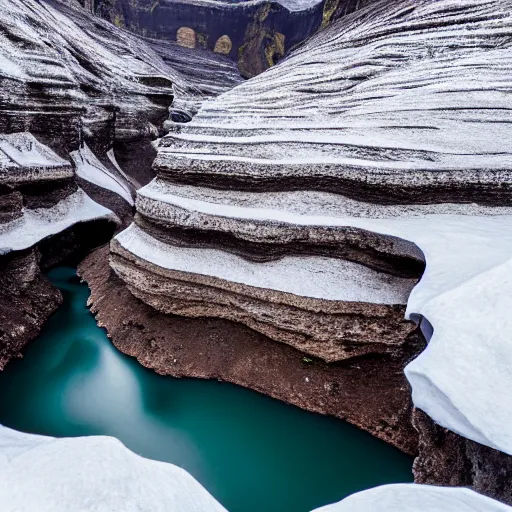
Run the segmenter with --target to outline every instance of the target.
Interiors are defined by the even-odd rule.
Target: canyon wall
[[[194,69],[184,77],[180,71],[188,57],[186,50],[174,44],[164,45],[143,41],[86,12],[77,3],[27,0],[15,1],[8,0],[0,6],[0,230],[1,303],[0,368],[36,335],[42,324],[60,303],[60,295],[40,273],[62,262],[76,264],[91,248],[106,243],[120,224],[128,224],[133,217],[133,191],[152,178],[151,162],[156,152],[153,141],[163,134],[163,123],[175,114],[192,116],[202,102],[240,82],[241,78],[230,60],[210,52],[198,53]]]
[[[489,411],[497,389],[506,390],[511,362],[503,323],[509,295],[507,278],[512,230],[510,149],[506,143],[511,124],[509,108],[512,16],[509,2],[469,0],[460,3],[401,0],[397,2],[374,2],[338,19],[292,52],[284,61],[205,104],[190,123],[174,126],[162,141],[153,167],[157,178],[137,192],[135,223],[112,240],[110,265],[135,297],[163,315],[217,318],[241,323],[273,341],[277,351],[294,349],[306,363],[317,361],[342,375],[348,367],[369,359],[412,361],[404,368],[414,403],[439,427],[470,444],[457,467],[437,456],[437,483],[448,484],[447,475],[505,502],[510,499],[506,486],[482,482],[480,469],[468,477],[468,464],[478,469],[479,445],[496,450],[489,475],[508,467],[512,447],[507,428],[512,412],[507,391],[500,392],[500,405]],[[156,337],[143,347],[119,341],[121,325],[100,315],[117,336],[117,343],[146,364],[171,375],[177,348]],[[433,431],[418,425],[421,451],[415,469],[418,481],[436,481],[428,461],[436,459]],[[395,412],[393,443],[412,426],[411,404],[405,397]],[[360,425],[355,413],[339,404],[327,411]],[[238,367],[252,376],[250,386],[259,389],[254,376],[254,360]],[[386,380],[395,367],[381,364],[379,378]],[[425,351],[417,341],[417,325],[428,342]],[[331,390],[328,384],[315,400],[324,403]],[[361,401],[369,403],[371,390],[365,387]],[[110,292],[120,294],[123,286],[116,284]],[[315,381],[312,368],[305,383]],[[286,400],[297,403],[292,391]],[[227,377],[241,383],[240,375]],[[387,435],[368,429],[384,439]]]
[[[183,46],[193,48],[205,48],[228,56],[237,63],[242,74],[247,77],[257,75],[283,58],[288,51],[299,44],[325,24],[337,9],[350,10],[356,2],[341,0],[342,6],[325,6],[322,0],[299,1],[295,0],[285,0],[273,2],[263,1],[216,1],[136,0],[94,0],[81,2],[98,15],[117,25],[128,29],[141,35],[161,40],[176,41]]]

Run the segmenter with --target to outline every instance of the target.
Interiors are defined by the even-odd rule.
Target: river
[[[174,463],[186,469],[198,480],[231,512],[305,512],[363,489],[386,483],[412,481],[412,459],[387,444],[340,420],[310,413],[231,384],[191,379],[177,379],[157,375],[115,349],[86,307],[89,290],[77,277],[75,268],[57,268],[47,275],[63,292],[64,304],[44,327],[39,337],[25,348],[23,358],[10,362],[0,376],[0,423],[22,431],[58,436],[102,434],[115,436],[133,451],[146,457]]]

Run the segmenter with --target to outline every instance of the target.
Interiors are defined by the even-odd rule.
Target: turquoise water
[[[0,376],[0,423],[19,430],[56,436],[103,434],[115,436],[132,450],[146,457],[171,462],[188,470],[231,512],[305,512],[363,489],[386,483],[411,481],[412,458],[342,421],[309,413],[228,383],[164,377],[144,368],[133,359],[118,352],[110,343],[103,329],[98,328],[86,305],[89,291],[85,283],[81,285],[72,268],[58,268],[49,273],[49,277],[63,292],[64,304],[45,326],[40,336],[25,349],[23,359],[12,361]]]

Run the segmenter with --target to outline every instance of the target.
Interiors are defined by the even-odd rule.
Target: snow
[[[367,302],[381,304],[404,304],[414,284],[416,280],[399,278],[377,272],[356,263],[324,257],[312,256],[289,256],[276,261],[261,263],[254,263],[236,255],[215,249],[200,249],[169,246],[144,232],[137,225],[134,224],[116,236],[116,240],[127,250],[138,257],[166,269],[210,276],[255,287],[273,290],[313,298],[335,301]]]
[[[20,433],[0,425],[0,500],[3,512],[170,512],[225,512],[224,508],[191,476],[184,470],[171,464],[146,459],[130,451],[119,441],[111,437],[97,436],[59,439]]]
[[[79,222],[84,222],[101,218],[109,218],[117,222],[117,218],[111,211],[95,202],[80,189],[74,193],[62,200],[54,206],[49,208],[41,208],[33,210],[26,209],[21,218],[4,224],[0,224],[0,254],[5,254],[9,252],[22,250],[30,247],[47,237],[58,233]]]
[[[397,484],[382,486],[354,494],[337,503],[316,509],[312,512],[439,512],[443,511],[456,512],[511,512],[512,508],[504,504],[465,488],[432,486],[413,484]]]
[[[512,330],[512,285],[510,281],[512,262],[512,208],[479,206],[470,204],[399,205],[381,206],[364,203],[327,193],[306,191],[258,193],[252,192],[234,192],[171,184],[157,180],[138,191],[137,208],[143,214],[173,222],[171,207],[181,210],[180,221],[190,228],[198,228],[194,222],[205,222],[228,230],[233,228],[230,219],[238,219],[250,226],[267,225],[275,231],[280,227],[295,226],[329,227],[335,229],[353,227],[409,242],[402,250],[418,257],[410,246],[419,248],[427,263],[425,274],[408,298],[406,318],[413,319],[424,317],[435,329],[426,350],[406,368],[405,373],[411,385],[414,405],[426,412],[439,424],[465,437],[512,455],[512,433],[507,426],[512,424],[512,349],[509,334]],[[353,279],[343,264],[331,259],[304,257],[287,257],[266,267],[214,250],[174,248],[147,238],[137,231],[134,240],[124,232],[117,237],[127,249],[157,265],[210,275],[259,287],[267,287],[301,295],[322,297],[331,300],[358,300],[369,303],[379,299],[374,292],[376,272],[370,273],[363,279]],[[407,299],[408,289],[403,287],[400,300]],[[326,279],[317,281],[316,264],[319,272]],[[353,286],[340,286],[347,278]],[[195,221],[197,211],[205,216]]]
[[[76,174],[81,178],[94,184],[100,187],[111,191],[122,197],[126,201],[133,206],[134,202],[131,193],[130,187],[127,182],[120,176],[115,176],[113,172],[109,171],[98,159],[86,144],[82,148],[69,154],[75,165]]]
[[[0,134],[0,172],[3,176],[3,182],[31,181],[55,178],[68,178],[74,176],[70,163],[60,157],[48,147],[42,144],[31,134],[27,132],[20,132],[11,134]]]

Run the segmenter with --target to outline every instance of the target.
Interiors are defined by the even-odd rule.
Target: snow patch
[[[512,508],[504,504],[465,488],[442,487],[412,484],[397,484],[382,486],[354,494],[337,503],[316,509],[312,512],[439,512],[443,511],[456,512],[512,512]]]
[[[79,177],[100,187],[111,191],[122,197],[126,201],[133,206],[134,202],[131,193],[130,187],[124,179],[116,176],[105,167],[98,159],[86,144],[82,148],[69,154],[75,165],[76,173]]]
[[[146,459],[130,451],[119,441],[113,437],[97,436],[59,439],[20,433],[0,425],[0,449],[3,459],[0,465],[0,500],[3,512],[68,512],[72,511],[109,512],[227,512],[187,471],[171,464]]]
[[[118,222],[117,218],[111,211],[95,202],[80,189],[50,208],[41,208],[33,210],[25,210],[22,218],[0,225],[0,255],[29,248],[43,239],[60,232],[77,223],[103,218],[109,218]]]

